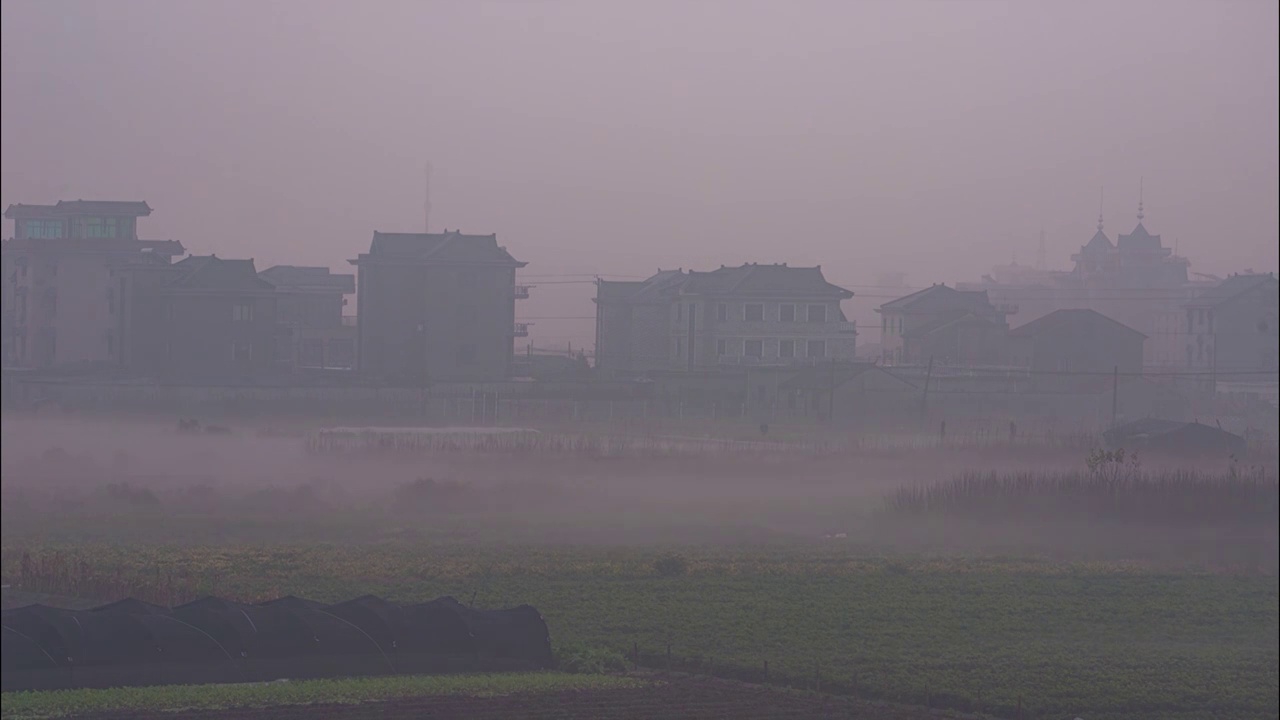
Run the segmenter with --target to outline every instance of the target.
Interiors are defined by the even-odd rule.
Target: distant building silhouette
[[[750,264],[704,272],[679,270],[661,271],[645,281],[631,282],[598,280],[596,300],[596,361],[598,369],[612,373],[640,373],[653,370],[692,370],[734,366],[801,365],[833,360],[853,361],[856,345],[856,325],[848,321],[840,306],[842,300],[854,297],[852,292],[827,282],[820,267],[790,267],[784,264]]]
[[[496,235],[469,235],[456,231],[439,233],[374,233],[369,251],[350,261],[357,269],[357,362],[360,373],[388,381],[415,384],[437,381],[502,380],[511,374],[515,338],[528,335],[527,326],[515,323],[515,300],[528,294],[515,284],[515,270],[526,266],[497,243]]]
[[[347,297],[356,291],[354,274],[333,274],[328,267],[277,265],[260,272],[259,277],[275,287],[278,299],[275,359],[278,364],[288,369],[354,369],[356,326],[344,323],[344,309],[347,304]]]
[[[1008,329],[1007,317],[1015,308],[993,304],[985,291],[961,291],[942,285],[935,285],[881,305],[877,310],[881,317],[881,362],[888,365],[917,365],[929,363],[930,357],[941,363],[961,365],[999,365],[1007,363],[1005,340]]]
[[[4,215],[15,222],[14,237],[4,242],[4,327],[6,365],[33,368],[49,368],[62,366],[111,367],[123,365],[128,303],[126,272],[136,266],[168,266],[173,258],[186,252],[179,241],[137,239],[137,220],[153,212],[146,202],[65,200],[52,205],[10,205]]]

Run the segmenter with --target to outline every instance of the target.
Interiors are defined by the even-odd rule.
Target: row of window
[[[776,357],[784,359],[799,358],[825,358],[827,354],[827,345],[825,340],[810,340],[778,339]],[[740,341],[735,339],[717,339],[716,344],[717,355],[721,357],[734,356],[741,356],[753,358],[765,358],[766,339],[745,339]],[[684,356],[685,338],[678,336],[676,340],[676,352],[678,356]]]
[[[828,322],[828,306],[824,304],[787,304],[778,305],[777,321],[786,323],[791,322]],[[761,303],[743,303],[741,315],[730,312],[731,306],[727,303],[718,303],[716,307],[716,320],[722,322],[741,319],[746,322],[765,322],[765,305]],[[684,303],[676,303],[676,322],[684,321]]]
[[[122,227],[126,222],[114,217],[91,217],[79,219],[79,238],[111,239],[127,236]],[[23,222],[22,237],[32,239],[60,239],[67,236],[65,220],[53,218],[28,219]]]

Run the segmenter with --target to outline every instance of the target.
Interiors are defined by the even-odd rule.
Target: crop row
[[[608,647],[624,655],[640,650],[642,665],[663,668],[670,645],[673,666],[750,679],[768,663],[771,681],[809,687],[816,677],[822,688],[893,700],[1011,712],[1022,699],[1029,716],[1199,713],[1223,718],[1275,716],[1279,598],[1275,577],[1153,573],[1127,566],[949,559],[885,561],[806,549],[688,551],[687,574],[665,578],[653,570],[654,552],[644,550],[500,548],[393,544],[362,546],[167,548],[88,546],[64,552],[65,562],[126,584],[178,573],[215,582],[223,595],[247,600],[292,593],[330,601],[366,591],[399,599],[448,594],[489,607],[528,602],[542,610],[554,642]],[[5,578],[17,577],[22,555],[20,548],[4,549]],[[28,547],[33,563],[52,551]]]

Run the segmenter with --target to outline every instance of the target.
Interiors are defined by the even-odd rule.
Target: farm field
[[[120,595],[126,587],[143,599],[170,603],[208,592],[251,600],[288,593],[330,602],[367,592],[404,600],[450,594],[485,608],[530,602],[543,612],[556,645],[608,648],[623,656],[639,650],[641,665],[665,669],[669,644],[673,668],[762,682],[767,660],[771,682],[900,702],[1013,715],[1021,700],[1025,717],[1249,718],[1276,715],[1280,594],[1275,576],[1160,572],[1116,562],[1077,563],[991,558],[868,558],[816,547],[681,549],[684,574],[663,577],[654,567],[664,551],[648,548],[529,547],[410,544],[184,547],[131,546],[21,547],[6,542],[2,556],[5,581],[69,595]]]
[[[717,453],[694,457],[604,458],[588,452],[518,453],[453,452],[407,457],[328,458],[304,454],[296,439],[188,436],[150,426],[6,425],[0,557],[5,607],[34,601],[85,607],[130,596],[168,606],[207,595],[252,602],[291,594],[329,603],[371,593],[401,604],[449,595],[481,609],[533,604],[545,617],[561,668],[581,672],[673,672],[911,706],[1029,718],[1251,718],[1280,716],[1279,490],[1273,462],[1184,465],[1070,450],[859,452],[815,456]],[[385,713],[425,713],[434,701],[386,699]]]
[[[776,718],[919,720],[938,716],[926,709],[874,703],[707,678],[674,675],[590,676],[543,673],[532,675],[370,679],[236,686],[209,686],[27,694],[18,698],[7,698],[1,718],[8,720],[71,718],[106,720],[173,718],[177,709],[186,717],[213,720],[317,718],[339,720],[408,720],[472,718],[479,720],[527,719],[562,720],[712,720],[772,720]]]

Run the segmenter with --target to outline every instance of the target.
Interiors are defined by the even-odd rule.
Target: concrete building
[[[856,325],[848,320],[839,304],[854,293],[827,282],[820,267],[790,267],[784,264],[748,264],[706,272],[662,271],[642,282],[597,281],[597,308],[596,355],[597,369],[611,373],[641,373],[657,370],[687,371],[736,366],[802,365],[825,361],[853,359],[856,348]]]
[[[276,289],[279,332],[276,339],[275,361],[283,367],[290,369],[355,369],[356,324],[343,321],[348,296],[355,293],[355,276],[351,274],[333,274],[329,268],[277,265],[260,272],[258,276]]]
[[[976,366],[980,365],[995,366],[1008,364],[1005,340],[1008,330],[1006,316],[1015,310],[1012,306],[992,304],[985,291],[961,291],[942,285],[935,285],[879,306],[877,311],[881,316],[882,355],[881,362],[886,365],[924,365],[933,360],[944,365]]]
[[[515,338],[528,336],[527,326],[515,322],[516,299],[528,294],[514,282],[516,269],[526,266],[497,243],[496,235],[469,235],[456,231],[439,233],[374,233],[369,251],[350,261],[357,269],[357,365],[360,373],[389,382],[417,384],[435,381],[479,381],[504,379],[511,374]]]
[[[9,205],[4,217],[15,222],[14,237],[4,242],[6,365],[31,368],[69,367],[110,367],[122,365],[125,297],[122,293],[121,270],[138,265],[169,265],[172,258],[185,252],[180,243],[170,240],[138,240],[137,220],[153,212],[146,202],[94,201],[75,200],[49,205]]]
[[[1242,274],[1232,276],[1185,303],[1181,319],[1185,329],[1185,362],[1187,367],[1211,376],[1218,374],[1224,379],[1246,380],[1250,374],[1257,373],[1256,379],[1274,381],[1278,363],[1278,343],[1280,323],[1277,318],[1278,293],[1277,280],[1273,274]]]
[[[1137,375],[1143,372],[1143,347],[1146,337],[1141,333],[1093,310],[1058,310],[1009,332],[1011,353],[1017,365],[1030,368],[1033,374],[1108,374],[1116,370],[1127,375]]]
[[[276,370],[274,357],[278,330],[276,288],[258,276],[252,259],[224,259],[212,256],[190,256],[165,268],[138,267],[128,273],[132,300],[128,313],[127,366],[135,373],[152,377],[207,381],[245,380],[271,374]]]

